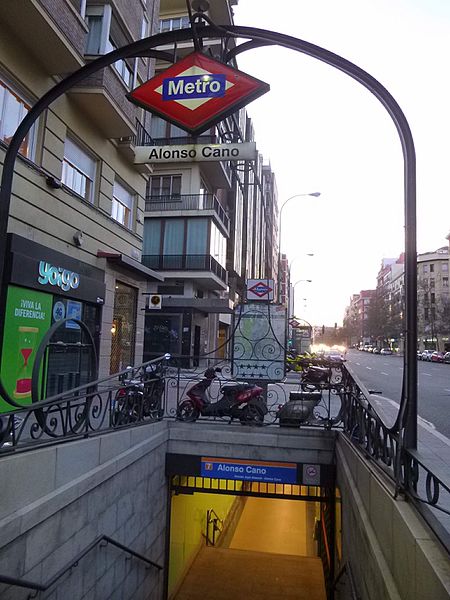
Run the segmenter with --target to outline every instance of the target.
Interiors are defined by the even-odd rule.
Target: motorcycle
[[[220,389],[221,396],[216,402],[211,402],[206,392],[222,369],[218,368],[208,368],[204,374],[204,378],[189,389],[186,394],[188,398],[181,402],[177,409],[176,415],[178,420],[186,422],[195,422],[200,416],[229,417],[230,421],[238,418],[243,425],[262,425],[264,418],[268,411],[265,399],[262,395],[263,389],[255,384],[240,382],[232,382],[222,385]]]
[[[332,369],[329,367],[324,367],[311,365],[304,370],[301,376],[300,382],[301,390],[307,392],[311,392],[323,389],[330,384],[333,376]],[[334,378],[336,383],[337,383],[336,378]]]
[[[112,422],[113,426],[123,425],[141,420],[148,417],[152,420],[160,420],[163,415],[162,399],[164,392],[164,383],[162,362],[157,365],[151,364],[138,371],[135,376],[133,367],[129,366],[124,374],[119,376],[122,385],[117,391],[112,404]]]

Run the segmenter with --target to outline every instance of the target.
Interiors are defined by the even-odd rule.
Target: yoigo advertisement
[[[32,374],[35,357],[41,341],[51,325],[53,296],[49,294],[15,286],[9,286],[7,296],[1,367],[1,377],[3,385],[8,393],[17,403],[26,405],[31,403],[31,394]],[[13,409],[13,407],[0,398],[0,412],[4,413]],[[40,375],[42,378],[42,368]]]

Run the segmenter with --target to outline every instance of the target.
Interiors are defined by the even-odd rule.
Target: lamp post
[[[298,283],[312,283],[312,279],[298,279],[300,280],[296,281],[292,287],[292,314],[295,315],[295,288]],[[290,309],[290,299],[289,297],[288,310],[288,314],[290,317],[289,307]]]
[[[290,201],[295,198],[309,196],[314,197],[318,197],[322,194],[319,192],[308,193],[296,194],[290,197],[281,205],[279,213],[278,241],[279,246],[278,259],[278,302],[281,302],[281,280],[282,282],[281,273],[281,235],[282,217],[283,209],[288,203]]]

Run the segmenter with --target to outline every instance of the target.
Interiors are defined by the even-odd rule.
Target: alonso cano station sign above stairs
[[[201,133],[271,89],[268,84],[211,58],[200,52],[194,52],[129,93],[127,97],[131,102],[176,125],[194,135]]]

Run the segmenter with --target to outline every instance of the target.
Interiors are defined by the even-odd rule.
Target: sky
[[[344,73],[316,59],[291,50],[273,46],[248,51],[238,56],[238,68],[270,84],[270,92],[248,105],[247,110],[254,123],[257,148],[276,175],[279,206],[288,200],[281,217],[281,248],[292,262],[291,281],[311,279],[311,283],[300,281],[295,288],[295,315],[317,325],[340,325],[351,296],[365,289],[374,289],[382,258],[398,257],[404,249],[404,229],[403,156],[399,136],[390,115],[370,91]],[[413,135],[417,160],[417,252],[431,251],[448,244],[446,237],[450,231],[450,2],[446,0],[274,0],[240,0],[233,9],[235,24],[256,27],[290,35],[315,44],[351,61],[377,79],[392,95],[405,115]],[[294,196],[318,191],[321,197]]]

